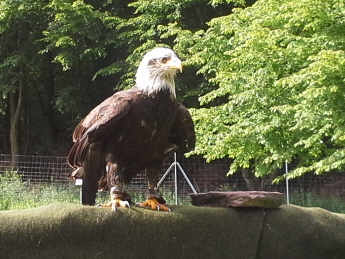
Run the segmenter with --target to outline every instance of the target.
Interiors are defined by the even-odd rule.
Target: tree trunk
[[[10,115],[11,113],[10,120],[10,141],[12,160],[12,166],[15,167],[17,163],[17,155],[19,155],[21,151],[21,142],[20,121],[22,108],[23,98],[23,90],[24,86],[21,78],[18,80],[19,84],[19,90],[13,93],[10,93],[9,98],[10,96]]]
[[[9,98],[6,98],[4,101],[6,102],[5,111],[4,115],[0,115],[3,118],[0,118],[1,122],[0,129],[1,133],[0,134],[2,139],[1,140],[1,145],[0,152],[7,154],[10,153],[9,132],[10,126],[10,110],[9,106],[10,106]]]
[[[277,175],[277,170],[275,170],[267,175],[258,178],[252,173],[251,169],[245,168],[247,169],[241,169],[242,175],[246,183],[247,187],[249,191],[268,191],[270,190],[272,186],[272,182],[275,177],[276,173]]]
[[[247,187],[249,191],[253,191],[255,190],[255,186],[253,176],[250,169],[243,169],[245,168],[241,169],[242,175],[246,183]]]
[[[58,140],[59,128],[59,126],[56,120],[55,111],[55,95],[56,97],[55,89],[54,84],[55,86],[55,76],[53,73],[53,68],[51,65],[50,68],[46,74],[44,79],[46,83],[45,89],[46,89],[47,98],[47,102],[45,107],[44,114],[49,124],[50,134],[51,132],[51,138],[53,143],[56,144]],[[52,62],[52,58],[50,54],[49,57],[47,64],[51,64]]]

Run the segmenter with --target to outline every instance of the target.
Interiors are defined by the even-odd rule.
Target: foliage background
[[[13,1],[4,0],[0,4],[0,89],[1,95],[0,112],[0,152],[16,154],[66,154],[71,145],[70,136],[75,125],[93,107],[115,91],[130,87],[133,83],[135,68],[144,52],[155,46],[171,46],[185,62],[185,72],[178,76],[177,95],[192,112],[198,135],[198,143],[194,154],[205,156],[210,161],[226,157],[233,159],[229,173],[248,169],[257,176],[264,176],[281,167],[285,161],[297,163],[290,177],[298,176],[310,171],[318,174],[344,168],[344,98],[345,92],[344,37],[345,6],[342,0],[295,0],[287,1],[279,0],[253,1],[201,0],[163,1],[157,0],[119,1],[45,0]]]
[[[210,92],[200,98],[201,104],[207,104],[220,97],[227,99],[220,104],[208,108],[196,109],[194,118],[197,122],[200,142],[195,153],[205,154],[209,161],[226,156],[234,158],[230,173],[236,172],[239,167],[252,168],[257,176],[262,176],[283,165],[285,161],[290,162],[296,159],[299,164],[290,176],[298,176],[308,171],[314,171],[318,174],[324,172],[341,169],[344,164],[344,120],[342,115],[344,111],[344,39],[343,35],[344,21],[344,3],[335,1],[259,1],[253,6],[244,10],[236,9],[234,14],[211,20],[209,29],[201,34],[198,42],[194,47],[195,53],[189,61],[202,64],[200,72],[210,77],[209,81],[219,86],[216,90]],[[209,55],[218,51],[220,55]]]

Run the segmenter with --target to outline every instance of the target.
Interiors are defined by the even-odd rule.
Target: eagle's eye
[[[168,59],[167,57],[163,57],[162,59],[161,57],[161,62],[164,63],[165,63],[169,60]]]

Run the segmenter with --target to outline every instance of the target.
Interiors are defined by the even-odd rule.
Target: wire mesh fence
[[[278,184],[272,185],[272,181],[274,177],[285,173],[285,168],[276,171],[263,178],[257,178],[252,175],[250,171],[244,169],[235,174],[230,176],[226,176],[230,166],[231,160],[225,159],[206,163],[204,159],[200,157],[178,157],[177,162],[182,167],[188,178],[197,192],[218,191],[240,191],[253,190],[278,191],[286,194],[286,185],[284,180]],[[292,204],[307,206],[314,206],[323,207],[330,210],[338,212],[345,212],[345,174],[342,172],[333,172],[321,175],[307,174],[299,178],[295,179],[289,181],[290,200]],[[22,181],[32,184],[56,185],[68,188],[76,188],[73,181],[67,178],[72,170],[68,165],[66,157],[44,156],[18,156],[14,157],[6,154],[0,154],[0,175],[8,171],[13,171],[20,175]],[[169,192],[173,197],[176,185],[178,188],[178,197],[188,197],[192,190],[189,183],[177,167],[177,177],[175,179],[174,170],[166,176],[161,186],[165,193]],[[147,185],[147,181],[145,172],[141,172],[132,180],[131,184],[127,186],[128,191],[142,193],[146,193]],[[175,160],[171,159],[165,163],[162,172],[162,176]]]
[[[40,156],[35,156],[21,155],[13,157],[13,156],[5,154],[0,154],[0,174],[10,171],[16,172],[21,176],[23,181],[27,181],[31,183],[59,184],[69,184],[68,176],[71,170],[67,164],[67,157]]]

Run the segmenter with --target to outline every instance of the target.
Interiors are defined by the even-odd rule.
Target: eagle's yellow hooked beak
[[[181,74],[183,70],[183,65],[181,60],[179,58],[175,57],[171,58],[171,59],[167,61],[166,66],[168,66],[169,69],[173,69],[180,70]]]

